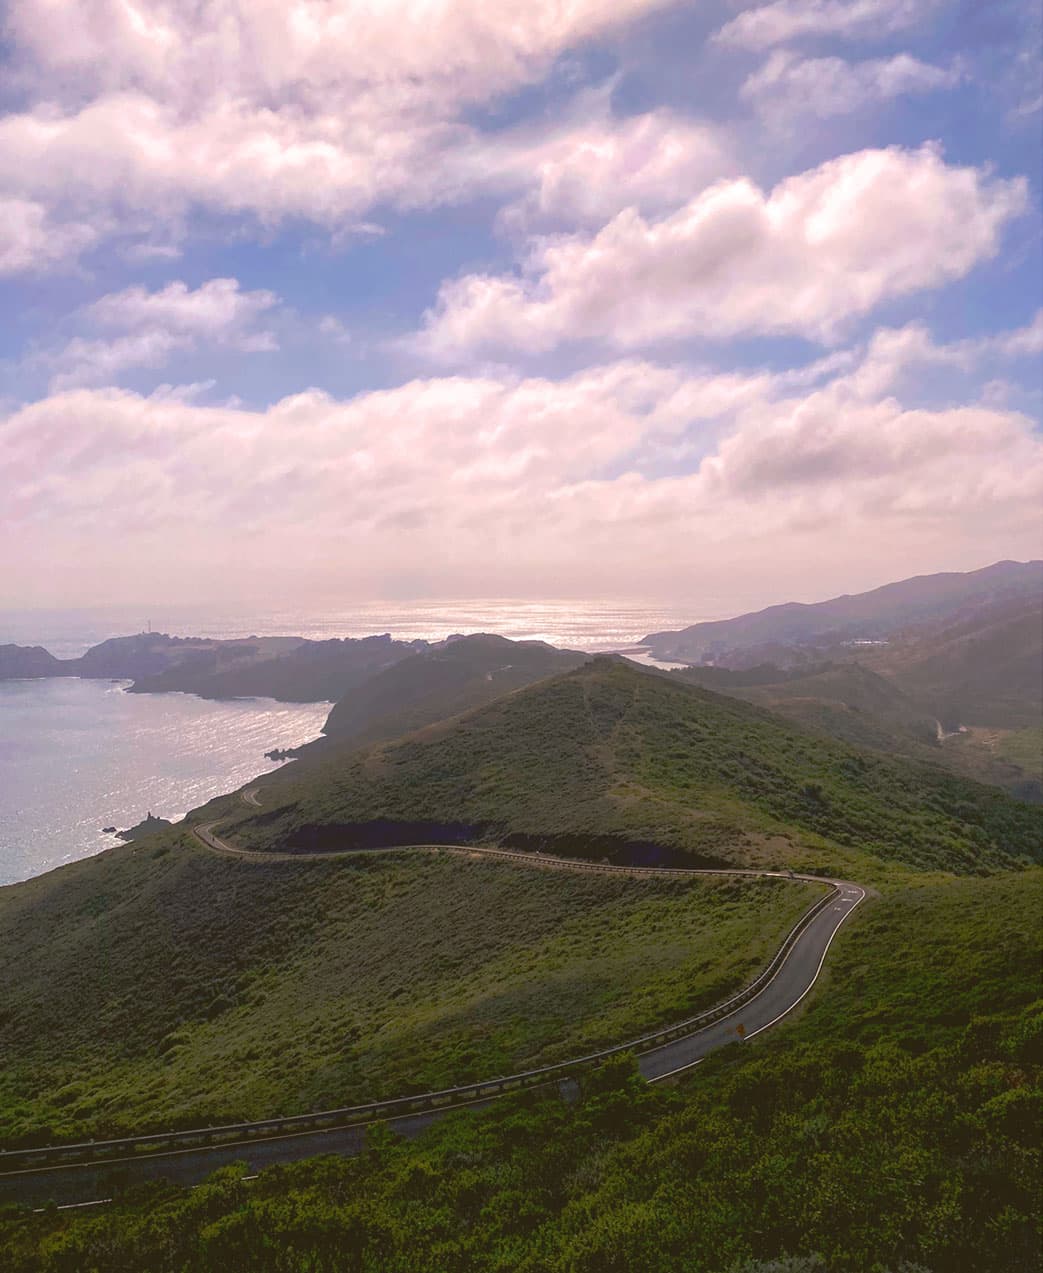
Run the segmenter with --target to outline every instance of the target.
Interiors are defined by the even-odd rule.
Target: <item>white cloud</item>
[[[657,210],[690,194],[735,168],[719,130],[659,110],[619,123],[599,111],[585,115],[583,99],[567,124],[550,131],[510,130],[488,137],[441,112],[414,112],[366,101],[345,109],[273,110],[234,100],[218,101],[185,116],[139,91],[102,95],[77,111],[62,113],[49,106],[0,119],[0,187],[43,202],[61,201],[73,187],[82,206],[97,210],[118,209],[125,218],[141,211],[172,222],[196,205],[273,224],[286,217],[303,217],[350,235],[372,233],[376,227],[357,218],[383,203],[409,209],[454,202],[485,192],[517,199],[507,215],[512,225],[590,225],[629,205]]]
[[[740,89],[740,97],[751,104],[763,119],[788,128],[797,116],[811,115],[823,118],[859,111],[905,95],[929,92],[952,87],[961,80],[959,67],[944,68],[925,63],[907,54],[899,54],[889,58],[850,62],[838,57],[802,58],[788,50],[775,50],[763,65],[746,79]]]
[[[503,212],[503,222],[512,230],[596,227],[627,206],[653,212],[677,206],[713,181],[737,171],[722,129],[659,110],[616,122],[595,109],[588,117],[571,121],[565,128],[527,138],[523,133],[501,140],[486,163],[515,170],[519,187],[529,183],[532,189]]]
[[[110,338],[73,338],[60,353],[44,359],[58,369],[51,386],[55,391],[75,385],[109,382],[130,367],[161,367],[172,355],[197,350],[203,345],[244,352],[266,352],[279,348],[273,332],[256,326],[258,320],[278,304],[278,298],[268,290],[242,291],[237,280],[217,277],[193,290],[178,280],[153,293],[139,286],[104,296],[81,311],[82,320],[93,328],[122,333]]]
[[[1006,333],[998,333],[986,339],[987,346],[995,347],[1001,354],[1010,357],[1032,357],[1043,354],[1043,309],[1037,311],[1031,323],[1022,328]]]
[[[805,37],[880,38],[923,24],[942,0],[776,0],[771,3],[744,11],[718,31],[716,40],[730,45],[757,50]]]
[[[317,325],[319,334],[335,344],[346,345],[352,343],[352,332],[337,315],[327,314],[320,319]]]
[[[44,204],[32,200],[0,197],[0,275],[44,272],[63,265],[94,244],[98,236],[97,228],[75,220],[63,221],[52,216]]]
[[[633,211],[622,212],[594,236],[576,235],[538,241],[522,277],[469,275],[444,285],[417,341],[433,356],[452,356],[490,347],[538,353],[570,340],[594,339],[619,348],[635,348],[678,337],[728,338],[743,333],[794,333],[829,342],[848,319],[865,314],[882,302],[956,279],[996,253],[1002,226],[1026,206],[1024,182],[992,180],[975,169],[948,167],[936,148],[871,150],[845,156],[785,180],[767,195],[745,179],[718,183],[663,220],[649,221]]]
[[[254,320],[277,304],[278,298],[268,290],[244,292],[235,278],[214,278],[192,291],[183,281],[174,281],[153,293],[139,286],[106,295],[90,305],[84,311],[89,320],[106,328],[129,329],[143,325],[161,327],[202,337],[253,341],[257,334],[244,331]]]
[[[221,0],[202,6],[167,0],[12,0],[7,25],[11,36],[31,55],[42,72],[73,95],[142,87],[162,98],[190,103],[218,88],[230,99],[262,101],[274,108],[305,95],[328,100],[331,93],[349,102],[364,92],[377,91],[389,99],[434,105],[486,99],[540,74],[561,51],[664,5],[670,0],[617,0],[608,7],[600,0],[386,0],[337,0]]]
[[[167,390],[149,397],[115,389],[69,391],[26,406],[0,420],[0,499],[21,547],[7,588],[39,588],[39,565],[58,594],[87,585],[61,566],[76,543],[75,561],[92,563],[91,583],[111,573],[132,591],[160,579],[165,593],[204,596],[256,587],[374,588],[390,578],[408,577],[444,591],[560,586],[580,594],[691,590],[748,570],[750,586],[799,591],[812,546],[820,586],[930,567],[939,557],[955,564],[1035,551],[1043,476],[1043,445],[1030,420],[1014,411],[976,401],[932,409],[905,404],[861,372],[880,349],[829,358],[798,374],[698,374],[636,361],[609,364],[560,380],[487,376],[425,379],[341,401],[311,389],[261,410],[212,406]],[[690,460],[676,476],[657,477],[657,460],[666,448]]]
[[[1043,309],[1026,326],[985,336],[946,343],[937,343],[923,324],[912,323],[898,329],[881,329],[875,332],[856,371],[850,378],[849,384],[861,397],[875,398],[903,386],[914,370],[933,367],[945,367],[967,374],[984,364],[995,365],[997,361],[1031,358],[1043,353]]]
[[[564,50],[607,33],[671,0],[622,0],[607,7],[598,0],[498,0],[393,0],[375,6],[367,0],[223,0],[201,7],[168,0],[15,0],[8,19],[8,35],[36,65],[22,68],[30,108],[0,117],[0,192],[50,205],[72,199],[90,225],[107,214],[145,213],[160,223],[180,219],[196,205],[271,223],[299,215],[340,231],[351,230],[359,216],[382,203],[411,209],[489,189],[514,193],[532,183],[533,174],[520,166],[511,139],[501,152],[460,116],[468,106],[488,102],[546,74]]]

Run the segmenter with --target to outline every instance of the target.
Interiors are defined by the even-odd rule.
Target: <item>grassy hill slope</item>
[[[310,1273],[322,1269],[415,1273],[822,1273],[1026,1273],[1040,1262],[1040,1121],[1043,1012],[1038,983],[1043,871],[987,879],[923,882],[866,905],[831,951],[824,986],[804,1013],[753,1043],[714,1054],[674,1091],[636,1083],[620,1064],[589,1076],[576,1104],[531,1094],[447,1119],[413,1142],[374,1135],[363,1158],[326,1157],[273,1169],[249,1183],[228,1169],[195,1190],[156,1186],[105,1209],[12,1217],[0,1239],[0,1250],[11,1273],[58,1273],[74,1269],[158,1270],[250,1269],[250,1273]]]
[[[674,673],[678,679],[757,704],[797,722],[818,729],[844,741],[888,751],[918,744],[930,747],[936,738],[936,723],[929,713],[889,680],[859,662],[823,665],[806,673],[764,667],[743,672],[713,667],[695,667]]]
[[[820,890],[797,882],[634,880],[422,854],[363,855],[350,860],[255,863],[215,855],[173,830],[0,891],[0,964],[13,973],[0,984],[0,1143],[37,1142],[266,1117],[452,1085],[593,1050],[687,1015],[735,990],[766,963],[786,930]]]
[[[739,672],[717,667],[694,667],[673,673],[678,679],[757,704],[796,723],[847,743],[945,767],[964,777],[1002,787],[1018,799],[1040,803],[1043,799],[1037,748],[1031,749],[1031,731],[1016,735],[1001,731],[985,743],[975,730],[939,738],[938,721],[930,706],[909,695],[887,676],[859,662],[841,662],[802,672],[764,666]],[[1009,747],[1002,742],[1007,736],[1016,739]]]
[[[485,839],[597,856],[723,860],[744,865],[772,861],[840,871],[873,857],[926,869],[969,871],[998,867],[1038,853],[1043,815],[996,790],[965,781],[934,767],[906,762],[813,735],[751,705],[602,658],[570,673],[519,692],[464,717],[396,742],[290,769],[260,786],[264,811],[251,813],[234,797],[213,802],[206,816],[225,815],[227,832],[251,847],[308,850],[430,841]]]
[[[1043,710],[1043,600],[1039,594],[993,606],[971,619],[915,632],[902,641],[881,650],[873,659],[874,665],[951,728],[961,724],[1024,728],[1038,724]]]
[[[356,745],[395,738],[439,721],[473,709],[534,682],[581,665],[588,656],[558,649],[538,641],[514,642],[495,635],[477,634],[454,639],[401,661],[346,694],[333,708],[323,730],[331,741]],[[305,753],[327,746],[326,739],[301,750]]]

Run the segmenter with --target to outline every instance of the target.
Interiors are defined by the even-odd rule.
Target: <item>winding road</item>
[[[699,1064],[710,1052],[760,1034],[792,1012],[814,988],[835,934],[867,894],[860,884],[789,872],[734,869],[694,870],[616,866],[538,854],[462,846],[419,845],[393,850],[490,857],[533,868],[649,876],[731,875],[801,880],[827,886],[828,892],[805,912],[766,969],[745,990],[708,1012],[588,1057],[467,1086],[346,1109],[252,1123],[48,1149],[0,1152],[0,1200],[36,1205],[49,1201],[66,1206],[89,1205],[111,1198],[113,1174],[132,1180],[163,1177],[191,1185],[224,1164],[245,1161],[253,1172],[274,1164],[329,1152],[356,1153],[363,1146],[366,1124],[380,1119],[404,1135],[414,1135],[450,1109],[487,1104],[502,1094],[528,1087],[569,1083],[579,1071],[616,1052],[636,1051],[640,1071],[650,1083],[668,1079]],[[210,851],[260,863],[302,859],[301,855],[259,852],[236,847],[219,838],[212,822],[191,828],[198,842]],[[260,808],[255,787],[242,792],[244,802]],[[347,850],[308,854],[307,859],[343,857]]]

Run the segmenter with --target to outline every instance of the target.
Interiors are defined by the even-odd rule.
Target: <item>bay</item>
[[[120,683],[61,679],[0,682],[0,886],[98,852],[115,842],[101,827],[134,825],[149,812],[170,820],[272,768],[263,752],[298,745],[319,735],[329,704],[288,705],[262,699],[215,703],[180,694],[128,695]],[[643,603],[639,601],[487,598],[373,601],[347,605],[340,601],[297,608],[264,605],[170,605],[0,612],[0,642],[43,646],[60,659],[77,657],[93,644],[150,627],[155,631],[227,639],[253,636],[356,637],[386,632],[398,639],[440,640],[453,633],[485,631],[515,639],[541,639],[558,646],[591,652],[632,647],[648,632],[682,627],[716,614],[710,598],[699,604]]]
[[[122,829],[136,824],[149,813],[175,821],[196,806],[277,766],[263,757],[266,750],[297,745],[318,736],[329,710],[329,704],[285,704],[265,699],[213,702],[182,694],[141,695],[124,693],[123,683],[64,678],[0,682],[0,884],[15,882],[111,847],[117,840],[100,829],[112,825]]]

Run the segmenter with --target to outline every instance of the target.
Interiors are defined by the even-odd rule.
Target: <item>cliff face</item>
[[[207,698],[270,697],[289,702],[335,701],[350,689],[401,660],[427,648],[426,641],[395,642],[388,634],[357,639],[311,641],[300,637],[221,640],[192,637],[181,638],[159,633],[143,633],[104,641],[77,659],[58,660],[41,647],[0,646],[0,680],[28,677],[74,676],[92,679],[125,679],[133,681],[132,692],[190,692]]]
[[[401,642],[383,635],[358,639],[298,640],[292,649],[271,651],[263,639],[256,642],[253,654],[222,649],[193,653],[191,657],[160,671],[139,677],[132,688],[133,692],[154,692],[174,690],[191,692],[206,698],[270,697],[289,702],[337,701],[348,691],[427,646],[426,642]]]
[[[13,679],[40,678],[75,674],[65,669],[67,663],[57,659],[41,646],[21,646],[13,644],[0,645],[0,680]]]

